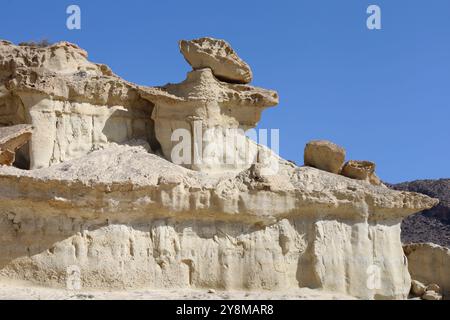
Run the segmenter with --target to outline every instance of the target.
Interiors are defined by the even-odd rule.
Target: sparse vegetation
[[[34,41],[28,41],[19,43],[19,46],[24,46],[39,47],[44,48],[42,47],[47,47],[53,44],[48,40],[46,39],[42,39],[44,40]]]

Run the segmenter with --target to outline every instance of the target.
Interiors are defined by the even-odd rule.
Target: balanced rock
[[[344,163],[345,159],[345,149],[329,141],[323,140],[315,140],[307,143],[304,152],[304,165],[309,166],[322,170],[337,174],[339,173]]]
[[[258,155],[258,147],[245,136],[245,131],[255,127],[259,121],[263,110],[267,108],[278,104],[278,94],[274,91],[245,85],[231,84],[218,81],[209,68],[205,68],[189,72],[186,80],[178,84],[170,84],[160,88],[141,87],[141,96],[155,104],[152,116],[155,126],[155,133],[166,159],[194,170],[201,171],[241,170],[249,168]],[[178,151],[180,144],[178,140],[184,131],[187,135],[182,142],[187,144],[183,151]],[[237,143],[227,143],[230,139]]]
[[[358,180],[362,180],[367,181],[374,185],[381,185],[380,179],[376,176],[375,171],[376,166],[374,162],[368,161],[350,160],[343,166],[342,171],[342,175],[346,176],[346,177]]]
[[[224,129],[244,129],[254,127],[264,109],[279,102],[275,91],[218,81],[210,67],[192,71],[184,82],[160,87],[137,86],[109,72],[107,68],[91,63],[77,46],[65,43],[39,48],[0,43],[0,127],[23,122],[34,126],[29,152],[31,170],[21,170],[13,166],[0,166],[0,276],[7,279],[24,280],[47,286],[65,286],[71,271],[78,269],[83,289],[121,288],[176,289],[276,290],[283,291],[307,287],[347,294],[364,299],[384,298],[405,299],[409,294],[411,281],[400,238],[400,224],[405,216],[434,207],[439,201],[421,194],[396,191],[308,167],[299,167],[279,157],[274,158],[279,170],[271,177],[259,165],[244,167],[235,172],[213,164],[209,167],[187,168],[173,162],[171,157],[174,147],[169,140],[177,128],[193,134],[212,132],[209,142],[220,141]],[[379,266],[380,285],[373,291],[366,283],[368,267]],[[439,283],[445,291],[445,281],[433,280],[425,283]],[[264,153],[258,152],[258,164]]]
[[[188,63],[192,66],[194,70],[206,68],[210,68],[218,79],[227,82],[246,84],[252,82],[252,72],[249,66],[240,58],[226,41],[207,37],[192,40],[181,40],[179,43],[180,50]]]
[[[15,125],[14,126],[0,127],[0,165],[12,165],[15,160],[15,152],[28,142],[31,138],[32,125]]]
[[[427,288],[424,284],[419,281],[415,280],[412,280],[411,285],[411,292],[413,295],[417,297],[421,297],[425,292]]]

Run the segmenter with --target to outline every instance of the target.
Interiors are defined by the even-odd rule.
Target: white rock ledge
[[[65,286],[67,266],[80,267],[83,288],[213,288],[235,290],[282,290],[302,287],[319,288],[363,298],[406,298],[409,291],[410,279],[400,240],[400,224],[403,217],[436,205],[437,200],[419,194],[396,191],[307,167],[298,167],[281,159],[279,176],[256,177],[253,168],[237,174],[211,175],[182,168],[150,153],[142,146],[116,146],[93,152],[82,158],[39,170],[25,171],[10,167],[0,167],[0,266],[1,274],[13,279],[28,280],[51,286]],[[372,289],[367,284],[371,266],[376,266],[381,274],[379,287]]]

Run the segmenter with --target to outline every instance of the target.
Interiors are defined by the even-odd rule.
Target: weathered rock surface
[[[433,284],[429,284],[426,288],[426,291],[435,291],[433,292],[440,293],[441,291],[441,289],[439,285],[435,283],[431,283]]]
[[[0,127],[0,165],[12,165],[16,158],[16,151],[26,144],[31,138],[32,126],[28,125],[14,125],[16,126]]]
[[[342,175],[353,179],[362,180],[369,182],[374,185],[381,185],[380,179],[376,176],[375,171],[376,166],[374,162],[368,161],[351,160],[346,162],[342,169]]]
[[[450,231],[450,179],[438,179],[434,180],[419,180],[390,185],[391,188],[398,190],[416,192],[424,194],[439,199],[440,201],[439,205],[429,210],[427,210],[421,213],[423,216],[432,218],[440,220],[444,224],[448,226]],[[446,245],[450,247],[450,242]],[[447,240],[450,241],[450,235]],[[421,242],[429,242],[423,240]]]
[[[76,265],[81,269],[83,287],[130,287],[171,288],[175,287],[278,290],[296,287],[320,288],[364,298],[405,298],[410,288],[410,280],[400,243],[400,220],[406,215],[437,203],[433,199],[417,194],[398,192],[366,184],[308,167],[300,168],[282,160],[278,179],[286,187],[280,191],[278,181],[266,180],[263,186],[250,170],[238,174],[210,175],[185,169],[147,152],[147,148],[139,146],[114,146],[92,153],[79,161],[73,160],[44,169],[28,171],[7,167],[0,168],[0,222],[1,229],[0,266],[4,275],[54,286],[64,286],[67,266]],[[380,288],[372,290],[366,286],[367,267],[379,264],[383,280]]]
[[[240,170],[249,168],[256,156],[257,151],[249,140],[245,138],[245,131],[256,126],[260,119],[262,111],[266,108],[278,104],[278,94],[274,91],[243,85],[229,84],[218,81],[213,75],[210,69],[203,69],[190,72],[186,80],[179,84],[171,84],[158,89],[141,87],[141,96],[153,102],[155,106],[152,117],[155,123],[155,131],[156,137],[161,145],[164,156],[170,161],[175,162],[173,155],[174,149],[181,142],[171,137],[179,137],[176,131],[182,129],[189,134],[188,149],[188,156],[184,163],[179,163],[191,169],[210,172],[228,170]],[[226,161],[227,157],[233,156],[236,158]],[[198,154],[193,154],[196,149]],[[179,152],[174,152],[177,157]]]
[[[427,286],[426,286],[422,283],[421,282],[416,280],[412,280],[411,285],[411,292],[414,296],[419,297],[420,297],[426,292]]]
[[[25,46],[16,46],[3,40],[0,44],[0,126],[25,123],[32,124],[34,128],[29,155],[32,168],[41,168],[83,156],[92,150],[112,142],[120,143],[133,139],[147,139],[153,147],[157,147],[151,116],[153,107],[152,103],[141,98],[135,85],[129,83],[114,75],[107,66],[87,61],[87,53],[75,45],[65,42],[58,43],[45,48]]]
[[[442,300],[442,295],[439,294],[434,291],[426,291],[422,297],[423,300]]]
[[[440,179],[436,180],[419,180],[395,184],[389,184],[388,186],[396,190],[408,191],[421,193],[441,200],[438,205],[431,209],[423,211],[408,217],[402,222],[402,242],[406,244],[411,243],[422,243],[429,242],[450,248],[450,179]]]
[[[445,298],[450,296],[450,249],[429,243],[423,243],[421,244],[410,244],[404,246],[404,251],[408,259],[409,271],[413,279],[415,279],[426,284],[436,284],[439,286],[434,285],[428,286],[426,290],[431,292],[434,291],[442,292]]]
[[[304,165],[309,166],[322,170],[337,174],[339,174],[344,164],[345,158],[345,149],[329,141],[323,140],[314,140],[316,141],[311,141],[306,144],[304,152]]]
[[[236,53],[226,41],[207,37],[191,40],[181,40],[179,43],[180,50],[186,60],[193,68],[195,70],[206,68],[210,68],[215,76],[221,81],[246,84],[251,82],[253,76],[250,68]]]
[[[8,166],[0,166],[0,275],[9,279],[28,280],[43,285],[64,287],[79,275],[83,288],[173,288],[247,290],[285,290],[303,287],[316,288],[365,299],[406,298],[412,285],[400,240],[400,223],[404,217],[436,205],[438,201],[422,194],[397,191],[308,167],[298,167],[248,140],[245,148],[235,148],[238,154],[251,145],[257,149],[256,163],[229,168],[219,163],[184,167],[171,162],[174,147],[170,138],[176,129],[184,128],[191,133],[197,132],[195,124],[200,122],[199,132],[205,134],[209,128],[214,128],[210,142],[220,142],[224,129],[247,129],[255,126],[263,109],[277,103],[278,97],[274,91],[218,81],[209,68],[192,71],[183,83],[157,87],[141,87],[127,82],[114,75],[107,67],[89,62],[84,51],[74,45],[62,43],[43,48],[16,46],[6,42],[0,42],[0,126],[27,123],[34,127],[29,154],[32,171]],[[380,283],[375,286],[370,281],[372,269],[379,272]],[[277,166],[275,175],[263,170],[266,161]]]

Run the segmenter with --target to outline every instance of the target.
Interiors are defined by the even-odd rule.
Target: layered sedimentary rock
[[[111,142],[122,143],[134,138],[149,140],[154,147],[157,143],[154,134],[153,123],[151,119],[152,103],[141,98],[135,86],[115,76],[107,66],[87,61],[87,53],[75,45],[65,42],[58,43],[47,47],[16,46],[3,40],[0,44],[0,125],[9,125],[23,123],[33,124],[34,129],[30,149],[31,168],[41,168],[85,155],[90,151]]]
[[[155,134],[161,145],[164,156],[169,160],[195,170],[203,171],[240,170],[248,168],[257,154],[254,144],[245,137],[245,131],[256,126],[259,121],[263,110],[278,103],[278,96],[275,91],[244,85],[231,84],[218,81],[213,75],[211,69],[207,68],[190,72],[186,80],[179,84],[170,84],[161,88],[141,88],[141,95],[155,104],[152,117],[155,123]],[[173,149],[178,145],[184,132],[188,134],[184,139],[188,139],[188,157],[179,155],[180,151]],[[186,160],[182,163],[175,161],[177,156]]]
[[[184,83],[157,87],[140,87],[118,78],[106,67],[88,62],[85,52],[74,45],[62,43],[45,48],[19,47],[3,41],[0,45],[1,126],[29,122],[34,128],[30,144],[31,171],[0,165],[0,276],[52,286],[65,286],[78,274],[83,288],[201,288],[259,290],[280,290],[303,287],[329,290],[362,298],[407,298],[411,281],[400,240],[400,223],[405,216],[435,206],[437,200],[420,194],[397,191],[308,167],[298,167],[249,140],[244,141],[256,147],[257,156],[254,163],[232,168],[218,164],[183,166],[173,163],[173,132],[180,128],[194,134],[196,121],[202,123],[198,131],[204,134],[211,128],[220,130],[207,141],[220,144],[223,129],[246,129],[254,127],[264,109],[277,103],[278,97],[274,91],[220,81],[211,67],[192,71]],[[269,174],[265,169],[264,158],[278,170]]]
[[[283,161],[276,181],[257,179],[251,168],[238,174],[214,176],[185,169],[147,152],[147,148],[118,146],[95,152],[78,161],[74,160],[45,169],[24,172],[10,167],[0,168],[1,266],[3,274],[13,278],[27,279],[48,285],[64,285],[67,267],[73,265],[80,267],[84,287],[129,287],[170,288],[177,287],[280,290],[295,287],[322,288],[363,298],[404,298],[409,291],[410,279],[399,236],[401,219],[408,214],[435,204],[435,200],[425,196],[376,187],[311,168],[300,168]],[[378,287],[366,286],[371,266],[379,269],[381,281]]]

